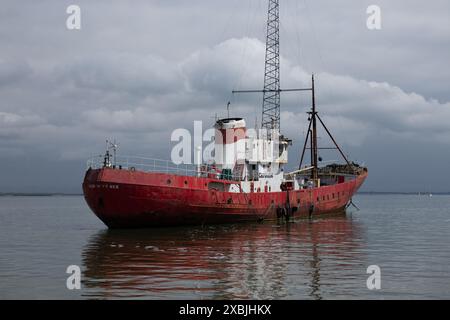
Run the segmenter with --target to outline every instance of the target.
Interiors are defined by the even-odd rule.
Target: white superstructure
[[[241,118],[230,118],[218,120],[215,125],[215,164],[217,168],[222,174],[232,178],[241,182],[242,191],[247,192],[274,192],[279,191],[284,178],[283,165],[287,163],[288,159],[288,147],[292,142],[279,135],[278,131],[274,131],[247,129],[245,120]],[[240,188],[235,188],[238,193]]]

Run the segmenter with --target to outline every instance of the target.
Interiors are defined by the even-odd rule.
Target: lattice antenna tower
[[[264,87],[263,94],[262,123],[262,128],[280,130],[280,29],[279,0],[269,0],[267,28],[266,44],[265,67]]]

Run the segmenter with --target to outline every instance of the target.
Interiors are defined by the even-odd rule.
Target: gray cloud
[[[78,89],[93,90],[97,90],[108,94],[112,92],[119,93],[125,93],[131,96],[145,97],[151,95],[159,95],[180,90],[179,84],[180,74],[175,66],[162,58],[150,55],[145,56],[134,54],[122,53],[120,54],[106,54],[95,56],[91,56],[63,66],[57,70],[58,80],[68,83]]]
[[[191,128],[195,119],[212,125],[215,115],[224,116],[227,100],[232,102],[231,114],[245,116],[249,125],[253,125],[256,116],[260,117],[261,95],[231,95],[231,89],[261,89],[263,77],[265,5],[256,0],[227,2],[199,1],[135,1],[131,7],[125,2],[79,1],[82,11],[82,30],[76,33],[65,30],[65,2],[47,1],[20,6],[12,1],[5,2],[0,31],[0,158],[3,163],[0,191],[31,189],[41,184],[47,189],[52,188],[52,181],[30,169],[27,179],[15,183],[11,176],[17,165],[35,166],[48,174],[57,169],[70,168],[67,178],[58,182],[55,189],[78,190],[86,158],[103,151],[105,138],[119,139],[121,153],[168,158],[170,154],[170,132],[179,127]],[[371,32],[365,28],[365,9],[369,3],[345,0],[338,7],[331,1],[314,2],[286,0],[283,4],[282,51],[282,82],[284,87],[308,86],[311,72],[316,71],[319,108],[323,118],[350,155],[370,165],[372,174],[365,189],[383,189],[388,178],[392,190],[419,190],[421,184],[411,180],[410,173],[427,160],[426,153],[435,160],[434,171],[419,174],[414,178],[421,181],[438,181],[436,188],[442,191],[450,189],[439,173],[449,156],[450,132],[450,107],[448,61],[450,32],[446,25],[450,5],[441,0],[422,9],[418,1],[379,1],[383,11],[383,31]],[[291,153],[292,162],[296,162],[310,102],[309,95],[285,94],[283,98],[282,128],[296,143]],[[323,144],[330,143],[322,131],[320,138]],[[25,162],[31,153],[35,161]],[[327,154],[326,159],[338,158]]]
[[[21,81],[24,80],[32,74],[32,70],[28,64],[24,61],[20,61],[16,60],[10,61],[0,60],[0,87],[5,86],[10,86],[16,84]]]

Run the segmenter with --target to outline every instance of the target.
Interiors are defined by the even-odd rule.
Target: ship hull
[[[91,210],[110,228],[139,228],[247,222],[285,218],[297,218],[319,216],[343,212],[354,194],[362,184],[367,176],[366,172],[362,173],[353,180],[334,185],[311,189],[276,192],[240,193],[219,191],[211,188],[211,183],[227,183],[221,180],[157,173],[104,168],[102,169],[90,169],[86,173],[83,185],[84,197]]]

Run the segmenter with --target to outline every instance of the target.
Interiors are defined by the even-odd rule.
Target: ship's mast
[[[312,143],[311,150],[312,148],[311,166],[313,167],[312,172],[312,177],[313,181],[317,181],[318,177],[318,156],[317,133],[317,126],[316,115],[317,117],[315,98],[315,88],[314,75],[312,75],[312,109],[310,115],[311,115],[312,127],[312,134],[311,145]]]
[[[269,0],[268,15],[266,41],[265,67],[264,88],[262,115],[262,127],[271,130],[280,130],[280,25],[279,4],[279,0]]]
[[[299,166],[299,170],[302,170],[302,165],[307,147],[308,141],[310,141],[311,161],[311,178],[317,185],[318,179],[318,149],[334,149],[338,150],[341,155],[346,162],[349,168],[353,167],[337,143],[333,136],[324,123],[318,113],[316,109],[315,92],[315,84],[314,73],[312,76],[312,85],[310,89],[312,92],[312,104],[311,111],[308,112],[309,118],[309,125],[301,157]],[[328,135],[335,146],[334,148],[319,148],[317,138],[317,119]]]

